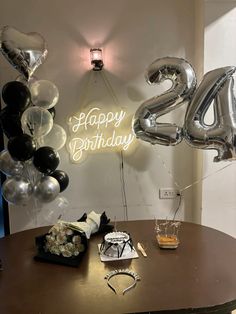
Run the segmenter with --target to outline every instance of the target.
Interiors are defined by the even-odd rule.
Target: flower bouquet
[[[80,262],[81,258],[87,249],[87,240],[90,239],[90,236],[97,233],[102,233],[109,232],[113,229],[113,225],[109,224],[110,220],[107,217],[105,212],[98,214],[92,211],[87,215],[85,212],[82,217],[75,222],[60,221],[51,228],[48,233],[35,238],[38,253],[35,257],[36,260],[43,260],[49,262],[62,264],[72,266],[78,266]]]
[[[54,263],[62,264],[70,266],[78,266],[80,262],[81,258],[85,252],[87,248],[87,239],[84,233],[69,227],[62,222],[59,222],[50,229],[48,233],[38,237],[35,239],[38,252],[34,259],[41,260]]]

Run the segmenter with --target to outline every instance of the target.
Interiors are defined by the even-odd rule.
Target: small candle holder
[[[180,243],[178,235],[181,223],[182,222],[172,221],[167,221],[158,223],[156,219],[155,226],[156,237],[159,247],[163,249],[176,249]]]

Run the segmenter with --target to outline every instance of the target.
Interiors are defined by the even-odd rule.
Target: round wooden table
[[[48,231],[49,227],[39,228],[21,232],[0,239],[0,258],[2,259],[3,269],[0,273],[0,314],[40,314],[127,313],[147,313],[152,312],[163,313],[229,313],[236,308],[236,239],[213,229],[190,223],[183,223],[180,232],[180,246],[175,250],[162,250],[157,245],[154,230],[154,221],[132,221],[128,222],[117,222],[118,231],[128,231],[131,235],[136,248],[138,241],[146,244],[148,257],[144,258],[139,252],[139,259],[113,261],[104,263],[100,261],[97,244],[101,243],[102,235],[94,235],[89,241],[89,247],[78,268],[35,261],[33,256],[36,254],[35,237]],[[104,277],[110,270],[128,268],[137,272],[141,277],[141,281],[132,289],[124,295],[114,293],[107,285]],[[117,276],[117,289],[121,291],[128,285],[123,276]]]

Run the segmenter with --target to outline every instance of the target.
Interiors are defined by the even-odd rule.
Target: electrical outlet
[[[179,197],[179,190],[172,188],[160,188],[159,191],[159,198],[162,199],[172,199],[177,197],[178,195]]]

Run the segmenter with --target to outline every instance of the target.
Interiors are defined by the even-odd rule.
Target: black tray
[[[86,235],[83,233],[79,233],[78,231],[78,233],[81,237],[81,243],[85,246],[85,250],[82,252],[77,256],[67,257],[65,257],[61,255],[52,254],[49,252],[45,252],[44,248],[46,243],[46,236],[47,234],[42,235],[35,238],[35,241],[37,249],[37,253],[35,257],[34,258],[35,260],[47,262],[52,263],[61,264],[74,267],[78,267],[83,256],[87,250],[88,243],[87,240]]]

